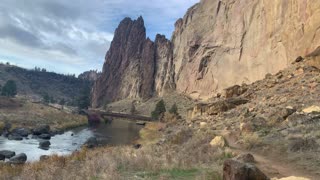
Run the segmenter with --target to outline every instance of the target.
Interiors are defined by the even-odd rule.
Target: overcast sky
[[[157,33],[165,34],[169,39],[174,28],[174,22],[185,14],[186,10],[200,0],[1,0],[0,7],[0,62],[6,62],[28,68],[32,68],[36,66],[46,68],[50,71],[55,71],[61,73],[77,74],[90,69],[96,69],[101,70],[105,54],[109,47],[115,29],[124,17],[130,17],[134,19],[141,15],[144,17],[148,35],[152,40]]]

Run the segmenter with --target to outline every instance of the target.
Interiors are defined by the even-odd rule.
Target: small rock
[[[200,128],[202,129],[207,127],[207,123],[205,122],[200,122]]]
[[[13,157],[11,157],[8,163],[13,164],[23,164],[27,161],[27,157],[25,153],[20,153],[22,154],[19,154]]]
[[[251,164],[242,163],[242,162],[230,159],[224,162],[223,169],[223,180],[269,180],[269,178],[255,166]]]
[[[88,148],[93,148],[97,146],[98,146],[98,142],[96,138],[94,137],[90,137],[92,138],[89,138],[85,144]]]
[[[23,140],[23,137],[17,134],[10,134],[8,137],[9,140],[14,140],[19,141]]]
[[[279,179],[277,178],[271,180],[311,180],[309,178],[299,177],[293,176],[289,176],[291,177],[287,177]]]
[[[16,128],[11,131],[12,134],[16,134],[22,136],[23,137],[27,137],[31,132],[29,129],[25,128]]]
[[[1,152],[0,150],[0,155],[6,156],[4,157],[6,158],[10,158],[14,156],[15,156],[16,153],[14,151],[2,150]]]
[[[40,157],[40,161],[44,161],[49,159],[51,157],[47,155],[43,155],[41,156]]]
[[[139,149],[143,146],[140,144],[136,144],[132,147],[134,147],[134,149]]]
[[[255,160],[252,154],[248,153],[244,154],[242,154],[237,156],[235,159],[242,162],[247,163],[254,163],[255,161]]]
[[[1,161],[5,160],[5,156],[1,154],[0,155],[0,161]]]
[[[210,143],[211,146],[216,147],[221,147],[221,148],[225,147],[226,144],[224,138],[221,136],[216,136]]]
[[[300,56],[296,58],[295,62],[301,62],[305,59],[304,58]]]
[[[43,139],[50,140],[51,139],[51,135],[49,134],[42,134],[38,136],[38,138]]]
[[[48,125],[42,125],[44,126],[40,126],[34,129],[33,132],[34,135],[49,134],[50,132],[50,126]]]
[[[146,122],[142,121],[137,121],[136,124],[138,125],[145,126],[146,124]]]
[[[302,110],[303,112],[308,114],[313,113],[320,113],[320,107],[318,106],[312,105],[314,106],[311,106]]]
[[[48,150],[51,144],[50,141],[46,141],[48,140],[44,141],[40,141],[39,144],[39,148],[44,150]]]

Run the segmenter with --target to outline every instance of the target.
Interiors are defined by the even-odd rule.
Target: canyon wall
[[[174,58],[177,91],[199,99],[207,99],[226,88],[235,84],[249,83],[262,78],[268,73],[274,73],[286,67],[299,56],[304,56],[317,48],[320,44],[320,1],[314,0],[213,0],[202,0],[200,3],[190,8],[184,18],[177,21],[175,25],[176,27],[172,39],[174,46]]]
[[[176,21],[171,41],[167,40],[164,36],[158,35],[154,42],[146,38],[145,29],[142,17],[134,21],[128,18],[124,19],[120,24],[115,33],[114,39],[107,54],[102,74],[95,84],[93,91],[93,107],[100,107],[103,103],[128,98],[148,98],[152,96],[161,96],[167,92],[175,91],[186,94],[192,98],[206,100],[226,88],[236,84],[249,83],[262,78],[268,73],[274,73],[286,67],[298,56],[305,56],[317,48],[320,44],[320,1],[314,0],[203,0],[189,9],[184,17]]]

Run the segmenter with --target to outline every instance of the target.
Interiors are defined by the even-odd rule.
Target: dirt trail
[[[263,156],[256,152],[245,150],[237,143],[237,139],[236,137],[240,134],[237,132],[228,131],[222,130],[224,131],[217,131],[218,134],[224,137],[228,144],[228,145],[235,153],[240,154],[251,153],[254,157],[256,162],[255,165],[270,178],[280,178],[292,176],[308,178],[312,180],[317,180],[320,178],[315,176],[296,167],[288,162],[284,162],[281,158]]]

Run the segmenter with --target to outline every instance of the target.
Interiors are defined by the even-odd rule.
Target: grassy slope
[[[71,127],[78,126],[82,124],[86,124],[87,120],[85,116],[81,116],[74,114],[69,113],[41,104],[37,104],[21,99],[11,99],[3,97],[0,97],[0,121],[3,125],[4,122],[12,123],[13,127],[33,127],[40,124],[49,124],[52,128],[61,129],[65,129]]]

